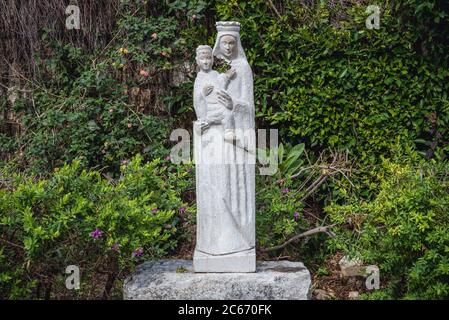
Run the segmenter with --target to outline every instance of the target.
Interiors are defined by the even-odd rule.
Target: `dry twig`
[[[296,235],[280,245],[265,249],[262,249],[263,252],[267,252],[279,250],[284,248],[291,243],[296,241],[302,238],[310,236],[316,234],[320,233],[324,233],[331,237],[332,237],[336,236],[330,231],[331,228],[335,226],[335,224],[331,224],[333,225],[323,226],[317,227],[304,232],[300,234]]]

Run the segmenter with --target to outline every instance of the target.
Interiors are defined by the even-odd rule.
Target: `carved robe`
[[[224,140],[224,129],[222,124],[213,124],[202,134],[196,121],[194,125],[194,141],[195,155],[196,167],[197,221],[197,237],[196,250],[205,253],[215,255],[222,255],[249,250],[255,247],[255,165],[252,156],[246,149],[254,150],[255,138],[251,134],[245,138],[241,134],[243,129],[254,129],[253,77],[251,69],[244,55],[240,54],[235,59],[229,62],[231,67],[236,70],[236,78],[231,81],[227,90],[233,101],[236,134],[240,141],[246,141],[237,146]],[[203,77],[199,75],[195,81],[194,90],[194,106],[199,120],[208,120],[208,108],[206,100],[202,94],[202,89],[206,84]],[[239,40],[238,45],[242,47]],[[243,53],[242,49],[238,51]]]

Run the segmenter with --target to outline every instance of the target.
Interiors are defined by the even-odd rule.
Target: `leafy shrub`
[[[297,145],[281,159],[278,176],[257,178],[257,229],[259,245],[265,248],[281,244],[294,235],[322,223],[327,217],[306,218],[305,186],[323,173],[321,168],[305,171],[294,180],[290,177],[303,168],[301,142],[310,147],[312,160],[323,149],[347,150],[356,160],[357,178],[332,181],[314,191],[313,205],[319,207],[334,201],[327,209],[336,222],[349,223],[353,231],[342,228],[330,247],[358,252],[368,261],[381,264],[384,279],[390,286],[370,297],[446,297],[446,237],[435,238],[440,227],[447,233],[447,220],[441,207],[447,199],[444,189],[447,180],[423,167],[428,184],[420,185],[413,167],[399,166],[405,175],[396,181],[398,173],[390,170],[385,175],[376,168],[383,157],[409,157],[402,151],[417,149],[429,158],[446,159],[449,152],[449,78],[447,40],[448,7],[440,0],[405,0],[381,3],[381,30],[366,30],[365,25],[367,0],[332,1],[222,1],[186,0],[164,1],[120,0],[114,34],[107,35],[111,40],[101,52],[86,52],[68,43],[53,42],[52,30],[44,31],[42,56],[36,58],[36,79],[31,80],[32,99],[17,100],[12,111],[2,102],[0,106],[6,115],[11,111],[24,130],[16,137],[12,137],[7,123],[0,122],[0,161],[14,158],[7,166],[37,174],[35,179],[16,174],[12,182],[5,181],[7,167],[0,163],[4,172],[0,179],[0,286],[0,297],[56,297],[66,295],[63,271],[68,264],[79,264],[83,272],[82,290],[73,295],[92,297],[98,282],[106,282],[105,295],[111,294],[111,286],[137,261],[130,256],[142,246],[145,258],[163,255],[175,245],[175,229],[186,228],[178,238],[192,243],[194,234],[194,216],[180,222],[176,212],[182,191],[191,188],[193,178],[181,167],[165,166],[161,160],[141,166],[138,159],[120,169],[137,152],[147,159],[167,156],[170,128],[189,126],[194,115],[191,95],[195,47],[199,44],[214,44],[215,20],[236,20],[242,23],[242,42],[255,75],[255,98],[258,127],[278,127],[285,145]],[[305,241],[288,252],[317,255],[316,247],[302,247]],[[435,211],[432,217],[423,216],[429,227],[418,229],[419,212]],[[143,91],[151,93],[151,98],[143,104],[132,100]],[[356,198],[350,204],[338,206],[349,194]],[[93,238],[89,234],[98,228],[101,232],[101,237]],[[157,204],[158,210],[151,219],[147,215]],[[117,242],[121,244],[119,252],[111,249]],[[403,192],[402,200],[392,197]],[[429,249],[419,251],[420,244]],[[420,191],[415,200],[411,194]]]
[[[266,181],[272,179],[259,177],[259,182],[258,186],[260,186],[256,201],[257,205],[257,213],[256,218],[257,224],[256,228],[258,244],[263,247],[269,247],[281,244],[297,233],[302,229],[306,229],[309,225],[308,221],[304,219],[304,214],[302,210],[304,205],[300,200],[301,193],[292,187],[292,182],[277,183],[274,181]]]
[[[167,156],[170,130],[175,124],[171,116],[193,109],[191,96],[192,84],[185,62],[186,56],[194,56],[194,49],[199,37],[206,38],[203,25],[197,22],[210,7],[205,1],[178,1],[170,3],[134,0],[121,2],[118,10],[121,18],[117,20],[116,37],[100,52],[85,52],[69,43],[56,42],[52,35],[55,30],[44,30],[42,42],[46,47],[45,54],[37,58],[38,73],[32,87],[32,96],[16,101],[13,110],[25,131],[18,137],[9,137],[0,132],[0,137],[5,153],[13,154],[20,168],[35,172],[45,173],[77,157],[87,167],[107,167],[107,171],[118,174],[120,162],[140,153],[147,159]],[[165,12],[167,16],[161,16],[159,12]]]
[[[25,145],[22,158],[19,158],[22,164],[26,164],[33,172],[48,172],[68,161],[78,158],[86,165],[90,167],[98,166],[107,167],[109,172],[118,172],[120,161],[128,159],[140,151],[146,158],[161,157],[169,153],[164,144],[169,135],[168,124],[151,115],[137,114],[126,103],[100,98],[91,98],[75,102],[76,96],[64,101],[58,100],[63,104],[70,104],[66,111],[53,108],[53,104],[58,101],[44,96],[38,96],[36,100],[38,107],[44,110],[41,117],[37,119],[31,113],[22,118],[25,126],[33,130],[35,134],[22,136],[20,143]]]
[[[446,30],[449,20],[449,5],[446,1],[438,0],[402,0],[394,3],[395,9],[401,18],[400,22],[405,24],[409,30],[413,33],[415,40],[415,47],[423,55],[435,60],[440,63],[445,63],[447,56],[447,46],[449,42],[449,36]]]
[[[331,241],[333,246],[361,256],[366,263],[379,265],[381,277],[382,291],[375,294],[376,298],[437,299],[447,299],[449,295],[449,181],[448,177],[449,163],[429,163],[416,166],[385,161],[383,167],[385,171],[379,173],[381,181],[378,193],[372,201],[353,200],[344,205],[330,205],[326,209],[333,221],[352,230],[341,229],[337,238]]]
[[[279,128],[282,136],[294,144],[301,142],[318,150],[330,147],[348,151],[362,163],[377,163],[381,156],[389,157],[396,145],[419,141],[417,145],[422,151],[439,158],[446,158],[448,153],[447,129],[449,125],[449,103],[448,96],[449,70],[446,63],[437,65],[421,56],[414,50],[415,34],[398,23],[399,13],[392,10],[388,4],[382,5],[380,30],[369,30],[365,28],[366,5],[355,3],[344,8],[321,1],[307,7],[296,1],[283,1],[279,17],[266,2],[261,0],[248,2],[229,1],[217,4],[218,16],[222,19],[236,19],[242,23],[242,37],[247,55],[255,73],[256,113],[261,120]]]
[[[301,229],[308,226],[307,220],[303,219],[303,214],[302,210],[305,205],[300,201],[302,193],[297,187],[297,183],[291,179],[292,174],[302,166],[304,161],[304,144],[300,144],[290,148],[280,144],[278,148],[270,150],[273,153],[277,153],[279,163],[272,175],[257,175],[257,190],[256,205],[257,237],[259,245],[263,247],[278,245],[285,241]],[[259,157],[263,157],[263,163],[269,163],[268,157],[273,157],[262,150],[258,150]]]
[[[71,296],[64,287],[65,279],[64,272],[67,265],[77,265],[82,272],[81,290],[72,294],[80,297],[88,298],[94,296],[96,284],[102,276],[107,278],[103,297],[109,296],[115,282],[141,258],[147,259],[162,256],[175,247],[177,227],[179,220],[179,209],[184,206],[180,198],[186,178],[189,174],[184,168],[183,172],[170,171],[164,163],[156,159],[143,165],[141,156],[137,156],[127,164],[122,166],[120,179],[112,180],[104,178],[100,171],[83,169],[78,160],[57,170],[49,179],[37,180],[17,174],[13,175],[7,189],[0,189],[0,296],[4,298],[54,298]]]
[[[242,24],[242,38],[247,56],[255,74],[255,99],[259,128],[268,124],[278,127],[285,142],[296,144],[302,141],[317,151],[329,147],[342,150],[346,149],[363,164],[378,162],[381,155],[389,157],[398,144],[414,144],[425,155],[442,159],[448,155],[449,101],[447,95],[449,83],[449,70],[444,59],[438,64],[422,55],[418,47],[418,35],[425,36],[430,44],[447,18],[447,8],[438,1],[430,0],[424,2],[409,0],[381,5],[381,29],[366,30],[366,1],[344,1],[345,5],[316,1],[304,5],[296,1],[274,1],[278,13],[265,1],[194,1],[152,2],[132,0],[120,2],[121,17],[117,22],[117,37],[101,52],[88,54],[71,45],[51,42],[51,36],[46,37],[51,55],[40,58],[41,81],[45,90],[37,90],[33,103],[23,104],[23,126],[30,129],[15,143],[6,141],[9,153],[13,149],[23,151],[24,167],[35,163],[38,171],[48,170],[78,156],[84,156],[88,165],[110,166],[113,171],[118,169],[117,162],[138,152],[150,157],[162,155],[167,144],[168,131],[172,125],[183,126],[194,117],[191,96],[195,46],[201,43],[214,43],[214,20],[239,20]],[[129,99],[131,88],[149,89],[155,98],[141,110]],[[438,50],[444,58],[444,41],[438,41]],[[177,117],[155,117],[160,112]],[[419,24],[411,16],[416,11]]]
[[[257,175],[256,180],[257,184],[256,191],[256,229],[258,246],[263,259],[270,259],[273,255],[280,255],[287,256],[291,259],[300,259],[313,269],[319,269],[319,264],[322,263],[329,251],[326,245],[325,238],[332,234],[328,225],[327,218],[321,208],[322,204],[335,196],[333,191],[335,182],[341,180],[333,178],[342,171],[338,168],[342,163],[335,161],[335,154],[331,155],[323,154],[316,159],[306,152],[304,144],[300,144],[293,146],[280,144],[278,148],[272,149],[271,152],[277,152],[279,163],[277,172],[272,175]]]
[[[107,167],[109,172],[118,173],[120,162],[140,152],[147,159],[164,156],[169,153],[166,145],[169,134],[170,120],[142,112],[127,102],[126,87],[116,81],[107,60],[94,66],[80,63],[87,57],[68,45],[58,49],[71,53],[63,54],[66,63],[76,67],[72,74],[62,67],[55,67],[54,74],[59,76],[50,77],[48,90],[40,88],[33,91],[33,102],[16,103],[15,112],[22,115],[20,119],[25,130],[24,134],[10,140],[17,146],[22,146],[16,154],[16,162],[22,167],[34,172],[45,173],[67,162],[77,158],[86,166],[92,167],[96,166]],[[47,59],[45,63],[51,65],[58,64],[58,60]]]

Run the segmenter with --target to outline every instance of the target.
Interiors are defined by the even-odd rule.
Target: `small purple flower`
[[[94,238],[100,238],[102,236],[103,232],[99,229],[98,228],[96,229],[90,233],[90,236]]]
[[[184,214],[186,211],[186,207],[182,207],[179,209],[179,213],[181,214]]]
[[[288,188],[284,188],[280,191],[285,194],[289,192],[289,189]]]
[[[158,212],[158,208],[155,208],[151,210],[151,213],[156,214]]]
[[[295,212],[293,216],[294,220],[297,221],[299,220],[300,216],[301,215],[297,212]]]
[[[136,249],[135,249],[132,254],[133,257],[140,257],[143,253],[143,249],[144,248],[140,247]]]
[[[170,161],[171,159],[170,155],[168,155],[165,159],[166,161]]]
[[[111,250],[118,252],[120,249],[120,245],[119,243],[115,243],[111,248]]]

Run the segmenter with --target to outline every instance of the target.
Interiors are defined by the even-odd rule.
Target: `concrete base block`
[[[202,273],[209,272],[225,273],[227,272],[232,273],[236,273],[240,272],[244,273],[251,272],[256,272],[256,255],[254,247],[253,249],[236,253],[224,255],[212,255],[204,253],[200,251],[195,250],[193,260],[193,266],[194,272]]]
[[[301,262],[275,261],[258,262],[256,272],[252,273],[196,273],[193,269],[193,264],[191,260],[161,260],[147,262],[139,266],[134,274],[125,280],[124,287],[124,299],[133,300],[306,300],[311,298],[311,280],[310,273]]]

